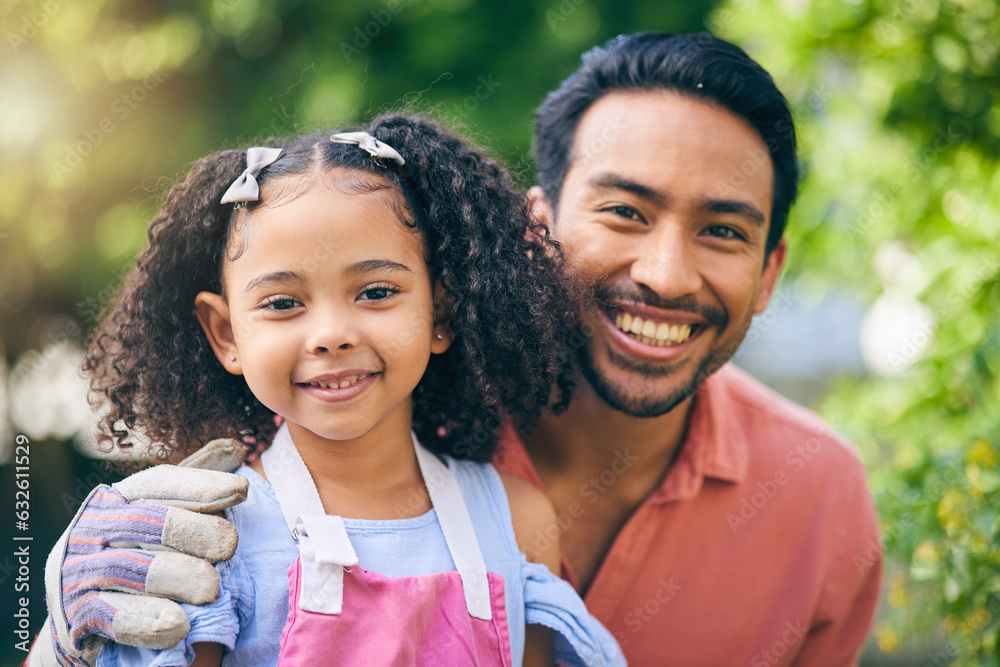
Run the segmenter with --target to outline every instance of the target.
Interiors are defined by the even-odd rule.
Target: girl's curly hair
[[[516,189],[506,171],[484,153],[424,118],[394,114],[377,117],[366,130],[405,157],[405,166],[373,158],[356,146],[331,142],[328,133],[296,138],[281,145],[285,152],[257,177],[263,201],[269,189],[288,190],[288,177],[309,178],[338,168],[373,174],[371,189],[394,188],[405,203],[404,219],[423,233],[428,253],[428,266],[451,298],[450,324],[456,339],[447,352],[433,356],[414,394],[413,429],[430,450],[484,462],[493,455],[495,430],[509,416],[519,428],[529,428],[548,404],[558,411],[569,402],[574,371],[566,348],[578,319],[574,286],[562,269],[562,254],[545,227],[529,218],[526,197]],[[84,367],[90,378],[92,404],[101,411],[97,437],[103,447],[131,447],[130,433],[137,432],[156,444],[158,458],[175,461],[213,438],[228,437],[269,441],[275,432],[275,415],[254,397],[242,377],[229,374],[217,361],[195,315],[194,296],[205,290],[221,293],[222,266],[232,234],[245,214],[219,202],[224,192],[246,167],[245,150],[227,150],[195,162],[183,183],[172,188],[158,215],[148,224],[149,241],[90,340]],[[249,202],[246,213],[262,204]]]

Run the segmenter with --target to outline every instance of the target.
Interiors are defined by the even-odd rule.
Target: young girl
[[[495,428],[508,416],[527,426],[547,404],[555,381],[566,399],[570,385],[559,351],[574,315],[558,267],[559,253],[527,215],[526,203],[494,161],[425,120],[391,114],[375,120],[366,132],[313,135],[277,147],[223,152],[195,163],[185,182],[174,188],[149,228],[150,242],[91,346],[86,364],[95,390],[112,409],[101,421],[106,440],[123,445],[123,424],[163,444],[165,457],[176,460],[211,437],[252,437],[272,445],[239,473],[251,483],[247,501],[226,512],[241,536],[235,557],[219,566],[222,584],[216,603],[185,607],[192,627],[187,640],[164,652],[109,645],[97,664],[160,665],[292,665],[520,665],[553,663],[553,629],[557,658],[564,663],[596,665],[624,663],[619,649],[568,585],[550,572],[560,564],[554,513],[544,494],[523,481],[499,475],[489,464]]]

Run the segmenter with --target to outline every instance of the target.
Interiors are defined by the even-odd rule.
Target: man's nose
[[[314,311],[306,324],[309,328],[307,335],[306,347],[309,352],[315,354],[320,354],[337,350],[349,349],[358,345],[361,340],[356,318],[351,316],[350,308],[325,307]]]
[[[696,248],[688,237],[689,233],[682,225],[666,223],[658,226],[638,241],[640,245],[630,271],[630,276],[635,283],[646,287],[654,292],[663,300],[669,300],[699,292],[702,286],[702,277],[697,265]]]

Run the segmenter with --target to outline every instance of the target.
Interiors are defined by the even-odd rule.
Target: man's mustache
[[[614,288],[598,284],[593,287],[592,292],[594,299],[601,303],[606,304],[613,302],[631,302],[661,309],[687,312],[701,317],[709,324],[723,329],[728,322],[727,314],[720,308],[710,305],[700,303],[694,295],[686,295],[673,299],[662,299],[650,291],[632,290],[621,288]]]

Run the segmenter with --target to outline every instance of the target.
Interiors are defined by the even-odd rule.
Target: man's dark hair
[[[773,203],[766,252],[770,252],[782,237],[790,208],[796,197],[799,175],[793,119],[786,100],[769,74],[740,48],[706,33],[679,35],[656,33],[637,33],[614,38],[601,47],[596,47],[582,55],[582,65],[548,96],[537,112],[534,151],[538,164],[539,182],[553,208],[557,207],[562,186],[569,166],[576,130],[585,111],[600,98],[616,91],[669,90],[718,105],[747,121],[760,135],[771,156],[774,174]]]

